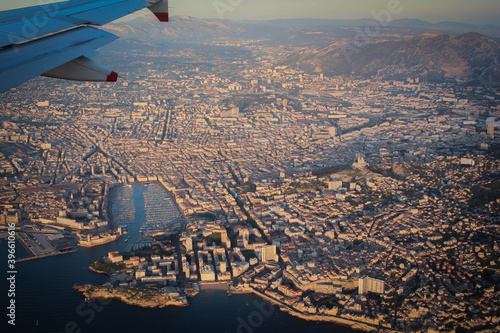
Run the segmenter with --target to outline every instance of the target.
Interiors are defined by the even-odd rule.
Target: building
[[[500,118],[498,117],[491,117],[486,120],[487,132],[488,137],[489,137],[492,139],[496,138],[495,137],[496,128],[500,128]]]
[[[63,217],[57,217],[56,221],[58,225],[59,224],[62,225],[75,229],[79,230],[83,230],[84,226],[84,223],[78,222],[76,220]]]
[[[239,115],[239,108],[237,107],[235,107],[229,110],[224,111],[221,113],[221,117],[225,118],[229,118],[234,117]]]
[[[118,254],[120,253],[117,251],[113,251],[108,253],[108,259],[113,263],[118,263],[123,261],[123,256]]]
[[[200,268],[200,277],[201,281],[215,281],[215,272],[213,266],[209,265],[205,265],[201,267]]]
[[[376,279],[366,276],[364,277],[359,279],[359,295],[363,295],[369,292],[380,294],[384,294],[385,292],[385,282],[381,280]]]
[[[21,215],[19,210],[13,209],[8,209],[3,212],[0,216],[0,225],[8,225],[12,224],[19,225],[21,221]]]
[[[342,286],[340,285],[336,285],[332,283],[317,283],[314,288],[315,292],[320,293],[327,294],[331,294],[342,293]]]
[[[473,159],[469,158],[461,158],[460,163],[462,165],[475,166],[475,161]]]
[[[225,230],[221,230],[220,235],[221,233],[221,243],[224,244],[227,242],[227,231]]]
[[[191,237],[187,237],[186,240],[186,250],[188,251],[192,251],[193,249],[193,242]]]
[[[364,154],[357,153],[357,162],[353,163],[353,167],[358,169],[362,169],[366,167],[369,164],[367,163],[366,163]]]
[[[334,137],[334,135],[332,136],[330,131],[328,130],[321,130],[313,134],[312,138],[315,139],[328,139]]]
[[[337,190],[343,186],[343,182],[342,178],[332,178],[328,184],[328,189],[331,190]]]
[[[274,245],[266,245],[268,246],[263,246],[256,249],[255,248],[255,252],[260,261],[264,262],[271,261],[279,261],[279,259],[276,250],[276,246]]]

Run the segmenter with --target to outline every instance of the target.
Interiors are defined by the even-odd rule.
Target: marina
[[[111,217],[116,226],[123,226],[125,227],[135,222],[135,207],[133,202],[134,188],[127,186],[115,186],[111,191],[111,196],[113,199],[111,205]]]
[[[117,186],[111,189],[109,202],[112,221],[116,227],[120,227],[127,233],[127,237],[123,240],[126,245],[126,251],[130,251],[149,246],[155,241],[154,237],[171,234],[179,231],[182,225],[183,217],[176,205],[173,196],[159,183],[155,182],[147,183],[136,183],[132,186]],[[135,221],[143,221],[140,225]]]
[[[144,194],[144,198],[146,213],[146,221],[141,229],[146,230],[151,234],[179,230],[182,220],[182,215],[175,205],[174,198],[158,183],[150,183],[147,190]]]

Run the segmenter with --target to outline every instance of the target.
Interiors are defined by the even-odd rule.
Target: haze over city
[[[491,24],[498,25],[498,17],[500,17],[500,6],[497,0],[480,0],[476,1],[460,0],[421,0],[417,1],[407,0],[275,0],[268,1],[264,0],[239,0],[235,1],[223,0],[171,0],[170,5],[174,15],[186,15],[201,18],[239,20],[262,20],[292,18],[350,19],[372,18],[372,11],[378,12],[392,6],[398,9],[397,19],[419,19],[435,23],[442,21],[451,21],[474,24]],[[39,0],[4,0],[0,5],[0,10],[30,6],[61,1]]]

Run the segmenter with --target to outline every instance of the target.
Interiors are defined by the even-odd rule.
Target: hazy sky
[[[479,24],[494,24],[499,25],[500,9],[500,0],[360,0],[170,0],[171,15],[187,15],[202,18],[222,18],[234,20],[252,20],[282,18],[324,18],[339,19],[368,18],[372,16],[372,12],[379,12],[387,9],[393,4],[397,10],[397,14],[393,15],[393,19],[409,18],[426,20],[431,22],[446,21],[452,21]],[[52,0],[0,0],[0,10],[47,3]]]

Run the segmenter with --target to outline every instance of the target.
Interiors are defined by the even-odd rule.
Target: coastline
[[[38,256],[33,256],[16,259],[16,263],[20,263],[34,260],[52,257],[66,254],[71,253],[77,252],[79,250],[77,249],[71,249],[73,250],[57,253],[44,255]]]
[[[104,299],[117,300],[129,305],[138,306],[144,308],[163,308],[171,306],[176,306],[185,307],[190,305],[185,297],[180,297],[172,298],[166,292],[148,289],[115,287],[109,286],[79,285],[75,284],[73,288],[84,295],[86,301],[97,299]],[[279,307],[280,311],[287,313],[287,314],[307,321],[326,322],[349,328],[356,331],[371,332],[399,333],[400,331],[388,328],[382,328],[378,326],[353,319],[329,315],[303,313],[267,295],[252,288],[241,289],[237,289],[226,283],[204,283],[200,284],[200,290],[215,290],[226,291],[229,296],[237,294],[253,294]],[[89,269],[93,272],[100,274],[108,274],[90,266]]]
[[[382,328],[366,323],[346,318],[339,317],[335,316],[329,316],[314,314],[306,314],[298,311],[289,306],[282,303],[268,296],[253,289],[247,291],[246,293],[252,293],[258,296],[274,305],[279,306],[280,311],[284,312],[295,317],[308,321],[314,321],[329,322],[341,326],[347,327],[353,330],[367,332],[401,333],[397,330],[386,328]]]
[[[89,240],[81,240],[78,242],[78,246],[86,248],[90,248],[107,244],[115,241],[119,239],[121,235],[117,234],[107,234],[107,235],[103,237],[91,238],[87,239]]]
[[[132,305],[144,308],[164,308],[170,306],[179,306],[183,307],[188,305],[186,298],[172,298],[166,293],[158,291],[147,291],[140,289],[123,288],[103,287],[99,287],[92,285],[81,285],[75,284],[72,288],[84,295],[87,302],[96,299],[104,299],[117,300],[129,305]]]
[[[198,282],[198,285],[200,289],[200,291],[212,290],[229,291],[230,291],[230,288],[228,283],[226,282]]]
[[[88,267],[90,271],[94,272],[94,273],[107,275],[109,278],[109,275],[103,271],[98,270],[92,267],[94,266],[91,265]]]
[[[109,284],[104,285],[89,285],[81,286],[75,285],[73,288],[83,294],[86,301],[97,299],[102,299],[117,300],[125,304],[146,308],[156,308],[160,309],[170,306],[177,306],[186,307],[190,305],[184,296],[177,296],[175,299],[169,296],[167,292],[156,290],[138,288],[118,287],[114,287]],[[332,324],[363,332],[399,332],[393,330],[382,328],[377,323],[365,322],[350,318],[348,313],[346,318],[338,316],[319,314],[311,314],[306,312],[302,312],[275,299],[264,293],[252,288],[235,289],[231,282],[221,281],[208,282],[198,281],[199,292],[211,290],[217,290],[224,291],[229,296],[239,294],[253,294],[270,303],[279,306],[280,311],[306,321],[331,323]],[[89,269],[93,272],[110,276],[110,274],[95,268],[91,264]]]

